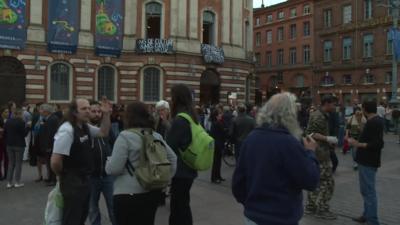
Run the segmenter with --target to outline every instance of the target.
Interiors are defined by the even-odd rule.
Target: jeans
[[[246,217],[245,220],[245,225],[257,225],[257,224]]]
[[[101,217],[99,207],[99,203],[100,195],[102,192],[106,203],[109,217],[112,225],[116,225],[114,214],[113,203],[113,186],[114,180],[112,176],[107,176],[102,178],[91,178],[90,182],[91,188],[91,192],[89,210],[88,219],[89,217],[90,224],[95,225],[101,225]]]
[[[362,195],[364,202],[364,210],[363,215],[366,219],[369,225],[379,225],[377,213],[377,196],[375,186],[377,168],[370,167],[361,165],[359,165],[359,179],[361,195]]]
[[[9,159],[8,171],[7,178],[8,183],[13,183],[14,173],[15,171],[15,179],[16,183],[20,183],[21,179],[22,167],[23,155],[24,151],[24,147],[19,147],[7,146],[7,152]]]

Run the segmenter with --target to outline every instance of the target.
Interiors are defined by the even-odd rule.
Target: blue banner
[[[78,43],[79,21],[79,0],[52,0],[48,2],[48,31],[47,36],[48,48],[50,52],[57,53],[61,53],[72,54],[76,52],[77,47]]]
[[[27,35],[26,26],[26,0],[0,0],[0,48],[13,49],[24,49]]]
[[[96,37],[95,41],[96,45],[96,55],[102,56],[119,57],[121,53],[122,48],[123,30],[123,0],[96,0]]]
[[[400,57],[400,31],[397,29],[391,28],[390,31],[390,36],[393,43],[393,53],[397,61],[399,61]]]

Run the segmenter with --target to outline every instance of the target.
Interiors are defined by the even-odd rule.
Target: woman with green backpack
[[[190,206],[190,190],[194,181],[198,174],[196,170],[187,165],[182,159],[181,151],[184,151],[188,148],[192,141],[192,135],[190,122],[177,114],[183,113],[190,116],[191,120],[198,123],[193,105],[192,94],[191,90],[186,85],[178,84],[171,89],[171,96],[172,100],[171,109],[172,116],[174,119],[172,123],[166,139],[169,146],[174,150],[178,157],[177,171],[172,181],[170,193],[170,210],[169,225],[192,225],[193,223],[192,214]]]

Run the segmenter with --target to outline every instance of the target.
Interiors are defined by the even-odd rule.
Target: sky
[[[284,0],[264,0],[264,4],[267,6],[273,5],[279,3],[286,1]],[[258,8],[261,7],[262,1],[263,0],[253,0],[253,6],[254,8]]]

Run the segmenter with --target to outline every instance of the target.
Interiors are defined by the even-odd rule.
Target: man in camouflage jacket
[[[329,113],[335,111],[336,98],[332,96],[326,96],[322,98],[321,104],[321,108],[310,115],[308,126],[306,130],[307,135],[310,135],[318,142],[319,146],[316,150],[316,155],[320,165],[320,186],[313,192],[308,192],[308,201],[305,209],[305,213],[314,215],[319,218],[324,219],[333,220],[337,218],[337,216],[329,210],[329,202],[332,197],[334,189],[334,182],[330,157],[330,152],[333,146],[338,143],[337,137],[329,136]]]

